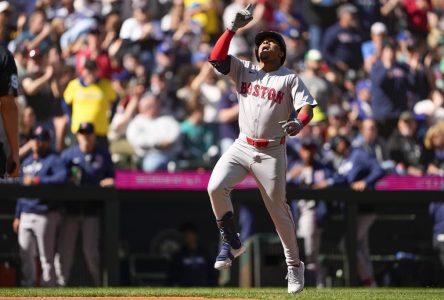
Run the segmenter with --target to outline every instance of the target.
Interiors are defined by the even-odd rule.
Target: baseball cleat
[[[288,266],[288,271],[286,279],[288,280],[288,292],[289,294],[293,294],[298,293],[302,291],[304,287],[304,274],[305,268],[304,264],[301,260],[300,263],[299,267],[293,266]]]
[[[243,254],[246,250],[246,249],[242,244],[241,247],[237,249],[233,249],[229,243],[225,242],[223,242],[221,250],[219,254],[216,259],[214,266],[215,269],[220,270],[226,269],[230,267],[231,267],[232,263],[233,260]]]

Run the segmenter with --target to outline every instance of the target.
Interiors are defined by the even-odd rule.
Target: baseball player
[[[18,84],[17,69],[13,56],[7,49],[0,47],[0,111],[2,120],[0,128],[0,177],[8,176],[11,177],[17,177],[20,169],[19,158],[18,133],[18,110],[15,98],[17,95]]]
[[[41,286],[50,287],[56,286],[54,262],[56,233],[60,218],[59,206],[54,202],[46,199],[26,198],[19,198],[16,205],[16,211],[13,226],[14,231],[18,233],[18,241],[20,253],[22,273],[21,280],[22,286],[36,286],[36,271],[35,257],[37,249],[42,271],[41,282]],[[40,126],[33,131],[32,148],[32,153],[27,156],[22,163],[23,178],[22,185],[55,184],[65,183],[66,178],[66,171],[63,162],[58,155],[50,149],[51,141],[51,135],[49,131]]]
[[[231,25],[217,41],[209,57],[209,61],[215,69],[234,80],[239,101],[239,120],[240,134],[231,147],[221,156],[212,173],[208,186],[208,191],[212,206],[223,241],[222,248],[216,259],[215,268],[220,270],[231,266],[233,259],[244,253],[245,249],[239,238],[234,224],[233,207],[230,198],[230,192],[236,184],[242,181],[249,173],[253,175],[259,187],[265,205],[272,219],[283,246],[288,268],[288,293],[298,293],[304,288],[304,263],[300,261],[295,226],[286,198],[286,135],[295,135],[312,119],[312,110],[316,102],[295,72],[283,66],[286,56],[286,45],[280,33],[270,31],[258,33],[255,38],[255,54],[259,64],[258,66],[249,61],[244,61],[227,54],[230,42],[236,31],[251,21],[253,8],[251,4],[235,15]],[[296,118],[289,118],[292,111],[296,111]]]

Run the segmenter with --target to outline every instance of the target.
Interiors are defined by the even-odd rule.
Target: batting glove
[[[302,129],[303,128],[303,124],[300,120],[296,118],[297,119],[290,119],[286,121],[280,121],[279,123],[280,125],[281,123],[284,134],[286,134],[290,136],[294,136],[298,134]]]
[[[243,9],[237,12],[231,24],[228,28],[230,31],[235,32],[240,28],[244,27],[245,26],[253,19],[252,12],[254,8],[254,6],[250,3]]]

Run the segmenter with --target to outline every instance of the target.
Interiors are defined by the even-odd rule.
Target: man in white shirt
[[[158,100],[152,93],[146,93],[139,102],[138,108],[139,112],[134,119],[130,122],[126,133],[128,142],[132,145],[141,162],[142,169],[147,172],[152,172],[160,170],[166,170],[167,164],[174,156],[178,152],[180,129],[180,125],[172,116],[164,115],[160,115],[160,105]]]

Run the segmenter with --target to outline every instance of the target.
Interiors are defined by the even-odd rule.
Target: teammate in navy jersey
[[[45,199],[27,198],[21,198],[17,201],[15,217],[13,224],[14,231],[18,233],[18,238],[22,270],[21,283],[24,286],[36,286],[36,276],[35,251],[37,248],[42,271],[41,286],[51,287],[56,285],[56,277],[54,265],[54,258],[56,238],[56,233],[60,219],[60,213],[58,207],[57,202],[52,202]],[[60,184],[66,182],[66,170],[63,163],[58,154],[50,150],[51,135],[49,131],[40,126],[35,129],[32,141],[32,152],[29,156],[25,158],[22,164],[23,180],[23,185],[54,184]]]
[[[59,279],[59,285],[64,286],[68,284],[72,267],[77,236],[80,231],[82,235],[83,252],[88,270],[95,286],[100,285],[100,254],[99,250],[100,240],[100,203],[88,201],[83,201],[80,198],[79,201],[70,201],[64,204],[65,213],[62,220],[59,247],[61,271],[62,276]],[[72,146],[64,151],[61,156],[69,175],[69,181],[77,185],[84,186],[90,185],[106,187],[114,185],[114,169],[110,154],[107,149],[100,147],[96,142],[96,137],[93,124],[86,122],[80,124],[76,137],[79,144]]]

